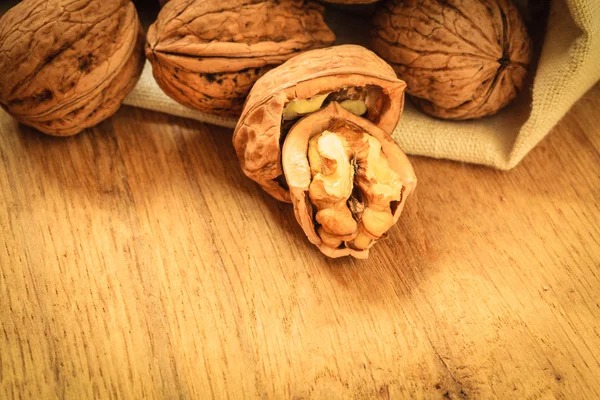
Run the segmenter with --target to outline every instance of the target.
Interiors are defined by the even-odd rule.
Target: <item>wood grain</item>
[[[0,398],[257,398],[474,398],[600,398],[600,112],[599,86],[590,91],[521,165],[507,173],[476,166],[412,157],[420,186],[388,240],[378,244],[367,261],[326,259],[306,241],[289,205],[276,202],[243,176],[230,143],[231,131],[161,114],[124,107],[106,122],[73,138],[49,138],[16,123],[3,112],[0,120]]]

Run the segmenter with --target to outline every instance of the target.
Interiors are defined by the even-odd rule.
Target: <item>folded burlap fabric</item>
[[[547,30],[538,64],[530,91],[524,93],[512,104],[494,116],[472,121],[445,121],[433,118],[419,112],[406,101],[406,109],[393,135],[406,153],[487,165],[502,169],[510,169],[519,163],[527,153],[543,139],[570,108],[600,77],[600,0],[552,0],[547,24]],[[175,102],[164,94],[153,79],[151,67],[147,64],[140,80],[133,92],[125,99],[124,104],[163,112],[231,128],[235,127],[236,120],[202,113],[187,108]]]

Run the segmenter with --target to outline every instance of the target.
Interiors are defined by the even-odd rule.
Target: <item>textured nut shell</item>
[[[155,23],[149,28],[146,55],[152,64],[154,77],[165,93],[182,104],[201,111],[226,116],[235,116],[240,114],[246,95],[256,80],[268,70],[305,50],[329,46],[336,38],[323,21],[323,6],[316,3],[296,0],[267,1],[263,0],[231,0],[217,1],[195,0],[171,0],[163,7]]]
[[[0,104],[16,119],[45,133],[60,136],[73,135],[110,117],[119,107],[123,99],[133,88],[143,69],[143,33],[133,3],[123,0],[84,1],[74,2],[55,0],[25,0],[6,13],[0,20]]]
[[[471,119],[493,114],[509,103],[523,86],[531,56],[531,44],[525,27],[516,7],[508,0],[451,0],[444,2],[433,0],[405,0],[388,2],[376,15],[373,34],[372,47],[381,57],[391,63],[400,78],[406,81],[408,93],[412,95],[416,104],[426,112],[437,117],[453,119]]]
[[[290,202],[289,192],[274,180],[282,174],[280,155],[281,115],[286,102],[295,98],[307,98],[322,92],[336,91],[344,87],[374,85],[381,87],[387,100],[377,125],[386,132],[391,133],[397,124],[403,109],[405,84],[397,78],[392,68],[372,52],[360,46],[352,45],[342,45],[303,53],[270,71],[257,81],[249,95],[240,119],[234,132],[233,141],[242,169],[247,176],[261,185],[263,189],[279,200]]]
[[[374,124],[347,111],[336,103],[331,103],[326,107],[304,118],[292,127],[283,146],[282,152],[283,168],[289,187],[290,196],[294,207],[296,219],[303,229],[309,240],[318,247],[325,254],[330,257],[340,257],[350,255],[357,258],[368,258],[368,249],[360,251],[348,248],[334,249],[323,244],[321,239],[316,232],[313,217],[313,208],[308,194],[311,177],[310,167],[307,156],[308,142],[312,136],[319,134],[329,127],[334,119],[342,119],[358,125],[380,142],[385,155],[391,168],[398,174],[403,185],[402,196],[400,203],[394,212],[394,224],[398,221],[407,198],[415,189],[417,180],[411,163],[390,135]],[[376,242],[372,241],[371,246]]]

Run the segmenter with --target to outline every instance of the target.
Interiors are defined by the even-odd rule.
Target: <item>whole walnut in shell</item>
[[[522,19],[517,9],[510,0],[393,0],[385,5],[376,15],[371,48],[392,65],[399,77],[407,83],[407,91],[416,105],[426,113],[441,118],[462,120],[492,115],[513,100],[524,85],[531,56],[531,43]]]
[[[335,36],[323,21],[323,6],[314,2],[297,0],[232,0],[216,1],[194,0],[169,0],[161,10],[155,23],[149,28],[146,55],[152,64],[154,77],[164,92],[179,103],[203,112],[226,116],[236,116],[240,114],[245,99],[254,82],[267,71],[303,51],[327,46],[333,43]]]
[[[76,2],[64,0],[24,0],[5,14],[0,21],[0,105],[16,119],[45,133],[58,136],[73,135],[104,120],[116,112],[125,96],[131,91],[140,75],[144,64],[143,47],[144,36],[134,5],[128,0],[83,0]]]

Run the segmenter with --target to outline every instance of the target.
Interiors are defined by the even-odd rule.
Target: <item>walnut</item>
[[[48,134],[60,136],[73,135],[110,117],[119,107],[124,98],[136,84],[144,65],[143,47],[144,35],[133,4],[128,0],[83,0],[75,3],[62,0],[24,0],[5,14],[0,21],[0,105],[19,121]]]
[[[331,258],[349,255],[359,258],[366,258],[370,247],[388,231],[399,218],[407,197],[415,189],[416,179],[410,162],[389,134],[369,121],[346,110],[338,102],[332,102],[324,108],[305,117],[292,127],[284,141],[282,153],[282,165],[297,219],[310,241]]]
[[[305,52],[295,57],[267,73],[258,80],[250,92],[242,113],[234,132],[233,141],[242,168],[246,175],[260,184],[268,193],[282,201],[291,201],[281,166],[280,144],[285,139],[285,135],[295,120],[285,120],[287,116],[296,112],[300,108],[305,110],[296,117],[300,117],[316,110],[331,101],[341,103],[347,100],[363,100],[368,110],[363,116],[387,132],[392,132],[399,120],[403,108],[405,83],[398,79],[390,66],[370,51],[360,46],[352,45],[343,45]],[[307,103],[299,106],[295,105],[300,101]]]
[[[400,78],[407,82],[407,90],[415,104],[425,112],[436,117],[460,120],[476,118],[494,114],[513,100],[524,85],[531,56],[531,43],[525,27],[517,9],[510,0],[450,0],[446,1],[426,0],[393,0],[385,5],[376,15],[371,48],[392,65]]]
[[[389,134],[396,127],[402,111],[405,84],[396,78],[393,70],[373,53],[359,46],[345,45],[305,52],[266,74],[253,86],[234,134],[233,140],[243,171],[277,199],[293,202],[296,218],[311,242],[330,258],[349,255],[359,258],[367,257],[369,249],[398,219],[407,197],[417,184],[409,161]]]
[[[312,1],[290,0],[271,1],[267,0],[234,0],[214,1],[192,0],[171,0],[164,5],[155,23],[149,28],[146,55],[152,64],[154,77],[159,85],[167,95],[184,105],[204,112],[226,116],[236,116],[240,114],[245,99],[254,82],[266,72],[302,51],[328,46],[336,39],[323,20],[324,7]]]

